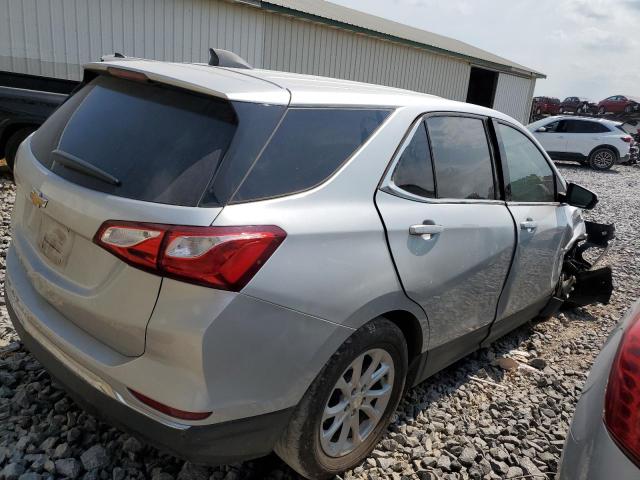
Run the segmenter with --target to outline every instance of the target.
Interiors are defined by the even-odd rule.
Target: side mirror
[[[541,127],[537,129],[536,132],[541,133],[547,132],[547,128],[545,127]]]
[[[569,183],[567,187],[567,191],[562,200],[570,205],[588,210],[593,209],[598,202],[598,198],[596,194],[577,184]]]

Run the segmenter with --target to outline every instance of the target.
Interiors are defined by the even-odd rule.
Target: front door
[[[542,132],[535,132],[534,135],[542,145],[549,155],[561,158],[566,151],[567,145],[566,124],[566,120],[557,120],[546,125],[545,127],[546,131]]]
[[[430,350],[449,344],[456,344],[439,355],[438,361],[446,364],[478,346],[487,333],[495,315],[498,300],[508,272],[515,244],[513,220],[504,202],[497,199],[491,155],[485,132],[485,122],[483,118],[456,116],[430,116],[416,124],[397,157],[375,199],[386,228],[389,245],[403,286],[407,295],[425,310],[430,324]]]
[[[563,248],[571,235],[568,207],[561,205],[557,200],[557,178],[547,160],[534,143],[524,134],[511,126],[496,122],[495,126],[499,138],[508,208],[515,220],[518,246],[498,311],[496,323],[492,329],[493,338],[532,318],[540,312],[551,296],[559,279],[562,262]]]

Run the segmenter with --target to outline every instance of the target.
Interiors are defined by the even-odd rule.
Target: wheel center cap
[[[354,408],[360,408],[363,402],[363,399],[362,394],[358,393],[355,398],[354,397],[353,404]]]

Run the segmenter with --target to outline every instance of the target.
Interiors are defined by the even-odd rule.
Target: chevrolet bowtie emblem
[[[48,203],[48,199],[40,192],[35,189],[31,191],[30,195],[30,199],[33,205],[37,207],[38,208],[44,208],[46,207]]]

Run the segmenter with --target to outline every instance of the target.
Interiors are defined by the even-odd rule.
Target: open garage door
[[[476,67],[472,67],[470,75],[467,97],[466,102],[490,108],[494,107],[493,106],[495,94],[498,81],[498,74],[497,72]]]

